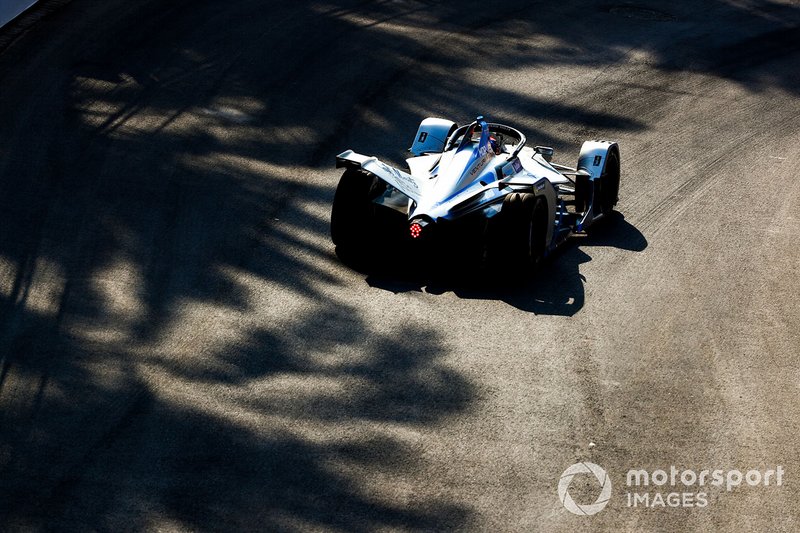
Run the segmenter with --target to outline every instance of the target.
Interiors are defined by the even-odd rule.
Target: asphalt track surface
[[[44,18],[0,54],[0,530],[231,530],[794,531],[800,528],[798,238],[800,143],[800,10],[796,3],[746,0],[666,3],[353,1],[304,2],[75,0]],[[332,157],[347,147],[400,163],[421,118],[433,115],[466,122],[479,113],[525,130],[531,143],[555,146],[556,160],[571,165],[586,138],[618,139],[624,164],[618,216],[603,230],[567,246],[535,278],[521,281],[496,271],[477,282],[428,276],[420,265],[407,265],[408,275],[357,272],[339,262],[328,236],[330,208],[339,173]],[[628,508],[624,472],[668,467],[786,469],[782,486],[709,488],[706,508]],[[610,504],[591,518],[570,514],[555,491],[562,471],[579,460],[601,464],[614,484]],[[592,503],[600,487],[587,476],[577,476],[569,490],[578,503]]]

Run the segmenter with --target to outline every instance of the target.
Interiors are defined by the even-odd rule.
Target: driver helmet
[[[501,153],[501,149],[499,144],[496,139],[492,134],[489,138],[489,143],[493,151],[497,156]]]

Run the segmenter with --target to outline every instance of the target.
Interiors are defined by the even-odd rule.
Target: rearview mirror
[[[554,153],[554,149],[551,147],[539,146],[535,146],[534,149],[536,153],[541,154],[546,161],[549,162],[552,160]]]

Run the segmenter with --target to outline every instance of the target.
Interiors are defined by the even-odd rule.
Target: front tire
[[[614,149],[609,152],[603,173],[600,179],[600,191],[599,198],[602,215],[610,215],[618,201],[618,196],[620,181],[620,160],[618,152]]]

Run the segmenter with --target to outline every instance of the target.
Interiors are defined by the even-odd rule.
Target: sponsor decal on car
[[[502,170],[503,176],[510,176],[514,174],[518,173],[522,171],[522,165],[519,159],[515,158],[514,160],[510,162],[503,166]]]

